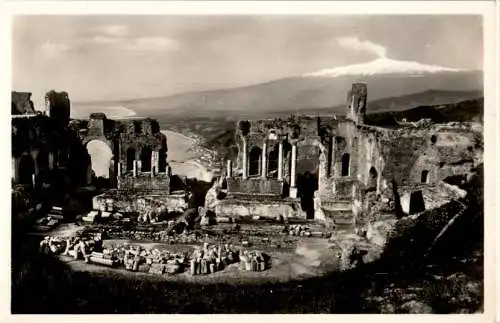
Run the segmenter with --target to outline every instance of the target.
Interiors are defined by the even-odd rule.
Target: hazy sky
[[[343,65],[369,61],[383,55],[393,59],[414,61],[461,69],[482,69],[482,19],[478,16],[175,16],[19,16],[14,19],[13,32],[13,90],[33,92],[35,103],[48,89],[67,90],[72,100],[83,101],[106,100],[168,95],[175,93],[251,84]]]

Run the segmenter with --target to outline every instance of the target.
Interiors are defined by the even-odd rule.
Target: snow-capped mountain
[[[371,62],[326,69],[298,76],[285,78],[255,85],[217,90],[184,93],[173,96],[150,98],[108,103],[113,106],[122,106],[135,112],[140,116],[169,117],[198,115],[214,116],[218,115],[243,117],[248,116],[261,116],[272,113],[283,113],[298,112],[311,113],[318,110],[339,113],[345,112],[346,96],[353,82],[365,82],[368,86],[368,111],[392,109],[389,101],[387,108],[370,106],[371,101],[405,96],[412,99],[408,103],[398,102],[398,109],[436,103],[443,104],[470,98],[471,92],[480,93],[483,88],[483,71],[470,71],[423,64],[415,62],[400,61],[384,58],[380,58]],[[413,95],[422,93],[419,98]]]
[[[372,75],[395,74],[419,74],[445,72],[459,72],[461,70],[444,67],[433,65],[428,65],[410,61],[402,61],[385,58],[380,58],[369,62],[356,64],[328,69],[324,69],[311,73],[307,73],[302,76],[308,77],[312,76],[323,77],[333,77],[349,75],[365,75],[369,76]]]

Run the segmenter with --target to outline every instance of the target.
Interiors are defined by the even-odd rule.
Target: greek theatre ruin
[[[83,187],[96,187],[102,193],[93,197],[92,205],[95,210],[114,212],[134,212],[143,213],[153,210],[157,212],[182,212],[188,208],[190,201],[190,196],[184,181],[171,173],[167,160],[167,137],[160,132],[157,120],[142,118],[115,120],[108,119],[103,113],[92,113],[87,120],[70,119],[70,102],[68,93],[51,91],[46,94],[46,112],[35,111],[31,99],[31,93],[12,92],[12,121],[13,147],[12,160],[13,174],[12,179],[14,186],[20,187],[24,190],[47,191],[46,196],[57,197],[53,204],[61,203],[67,193]],[[57,194],[53,191],[57,188],[61,192]]]
[[[478,134],[466,124],[407,123],[403,122],[391,127],[385,127],[367,124],[367,84],[356,82],[348,93],[346,115],[325,118],[301,116],[292,116],[287,120],[278,119],[238,122],[236,134],[238,153],[236,160],[228,160],[226,174],[227,196],[217,204],[215,211],[217,217],[243,217],[247,216],[276,217],[297,217],[320,220],[335,224],[353,224],[367,206],[367,197],[390,200],[397,212],[414,213],[431,207],[436,191],[454,194],[442,180],[451,176],[464,175],[481,159],[474,146]]]

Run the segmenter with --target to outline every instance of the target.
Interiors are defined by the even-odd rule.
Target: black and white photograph
[[[495,107],[485,104],[485,15],[476,12],[424,14],[321,13],[310,14],[244,13],[243,5],[240,13],[150,13],[72,13],[12,14],[10,24],[10,90],[10,166],[11,221],[5,228],[10,245],[10,314],[485,314],[485,154],[485,123]]]

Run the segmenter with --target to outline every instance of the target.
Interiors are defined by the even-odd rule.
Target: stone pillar
[[[319,161],[318,178],[318,188],[319,192],[324,192],[326,189],[327,180],[328,162],[328,155],[327,157],[328,151],[327,153],[326,149],[320,151]]]
[[[151,159],[151,175],[152,177],[156,175],[158,173],[159,167],[159,151],[156,150],[152,152]]]
[[[290,179],[290,197],[295,198],[297,197],[296,178],[296,167],[297,149],[297,145],[294,141],[294,143],[292,143],[291,166]]]
[[[117,177],[120,177],[122,173],[122,162],[118,162],[117,167]]]
[[[33,187],[36,187],[36,174],[32,174],[32,183]]]
[[[48,166],[50,170],[54,169],[54,154],[53,152],[49,152],[48,157]]]
[[[261,173],[261,177],[264,179],[267,178],[267,141],[264,141],[262,151]]]
[[[242,174],[243,179],[247,179],[248,175],[248,167],[247,148],[247,141],[246,137],[242,137],[243,141],[243,151],[242,162],[242,166],[243,176]]]
[[[279,143],[278,158],[278,179],[279,181],[283,180],[283,143],[280,139]]]
[[[19,161],[18,159],[13,157],[12,160],[12,178],[14,182],[14,183],[18,183],[19,177]]]
[[[159,154],[158,150],[153,150],[151,153],[151,177],[154,177],[157,173],[158,175],[159,162],[158,158]]]
[[[133,176],[136,177],[137,177],[138,165],[137,166],[138,162],[139,161],[135,160],[133,162]]]
[[[232,175],[232,162],[231,160],[227,160],[227,169],[226,173],[227,173],[226,177],[231,177]]]

